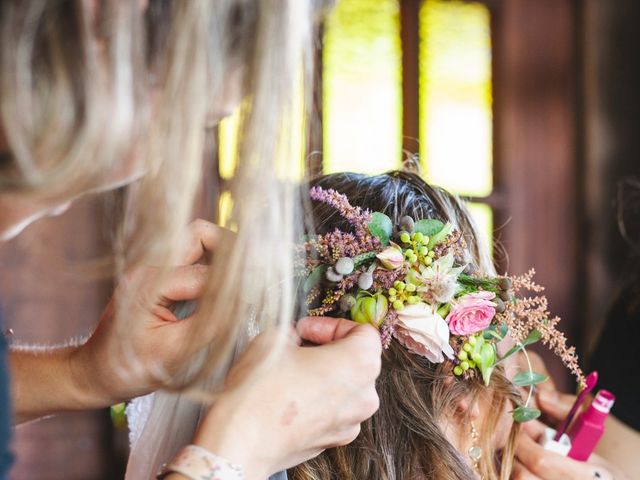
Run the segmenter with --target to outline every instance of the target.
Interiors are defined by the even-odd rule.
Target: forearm
[[[69,346],[52,348],[34,347],[18,347],[11,350],[9,356],[14,414],[14,423],[20,423],[64,411],[90,410],[107,406],[113,401],[105,395],[96,392],[100,391],[92,385],[90,377],[77,370],[73,361],[79,347]]]

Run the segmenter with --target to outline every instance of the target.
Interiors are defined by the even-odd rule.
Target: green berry
[[[427,256],[424,261],[425,265],[429,266],[433,263],[433,259],[432,258]]]
[[[410,243],[411,238],[409,233],[405,231],[402,231],[400,235],[400,240],[404,243]]]
[[[466,351],[463,350],[458,353],[458,360],[459,358],[462,362],[463,361],[468,359],[468,355]]]
[[[408,303],[414,305],[412,304],[417,304],[419,301],[419,297],[415,296],[410,296],[407,300]]]
[[[394,302],[398,299],[397,298],[395,295],[390,295],[389,297],[389,301],[393,303]]]
[[[470,336],[467,341],[470,345],[475,346],[477,342],[477,338],[474,336]]]
[[[397,290],[393,287],[389,289],[388,292],[390,296],[395,296],[397,294]]]
[[[469,367],[472,369],[476,367],[476,363],[474,361],[470,360],[467,362],[469,363]]]
[[[414,241],[415,241],[418,243],[422,243],[424,239],[424,235],[420,232],[417,232],[412,235]]]
[[[462,375],[463,371],[461,367],[459,366],[455,366],[453,370],[454,375],[458,376]]]
[[[469,363],[466,361],[462,361],[459,366],[460,366],[463,371],[465,371],[469,369],[470,367]]]
[[[425,246],[423,246],[419,248],[418,251],[421,256],[427,256],[429,252],[428,248]]]
[[[430,258],[434,258],[435,256],[435,251],[431,250],[433,251],[429,251],[428,255]]]
[[[430,239],[430,237],[428,236],[424,236],[422,240],[422,244],[425,245],[427,245],[429,243]]]
[[[393,301],[392,305],[395,310],[401,310],[404,306],[404,304],[402,300],[396,299],[398,300]]]
[[[404,282],[398,281],[398,284],[396,285],[394,284],[397,290],[400,292],[404,291],[406,287],[406,285]]]
[[[415,292],[417,288],[416,285],[410,283],[406,285],[405,289],[406,291],[412,293],[410,292]]]
[[[472,345],[469,343],[464,342],[463,347],[462,347],[465,352],[470,352],[472,349]]]

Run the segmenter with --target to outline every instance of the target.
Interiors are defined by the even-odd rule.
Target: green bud
[[[369,296],[363,296],[357,299],[355,304],[351,311],[351,319],[358,323],[364,324],[369,323],[377,327],[381,325],[388,311],[388,302],[386,297],[380,293]]]
[[[453,369],[453,371],[454,375],[458,376],[462,375],[463,371],[461,367],[459,366],[455,366]]]
[[[411,237],[410,239],[410,234],[407,232],[405,231],[400,234],[400,240],[404,243],[410,243]]]
[[[402,310],[404,306],[404,303],[400,300],[395,300],[392,305],[395,310]]]

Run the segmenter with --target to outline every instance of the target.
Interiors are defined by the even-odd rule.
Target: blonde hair
[[[239,230],[233,241],[222,241],[213,256],[206,292],[196,314],[197,326],[182,347],[188,354],[200,353],[200,368],[178,378],[158,367],[155,374],[167,387],[180,389],[224,370],[233,356],[235,346],[245,337],[251,309],[260,312],[260,324],[288,326],[292,317],[292,245],[299,212],[293,186],[276,178],[276,161],[285,166],[299,163],[300,152],[289,147],[291,127],[301,121],[294,113],[301,80],[305,88],[310,69],[312,16],[324,2],[309,0],[196,0],[182,1],[152,0],[144,12],[137,1],[97,2],[83,1],[10,0],[2,2],[0,20],[0,116],[13,157],[0,166],[0,193],[44,196],[50,199],[69,198],[98,187],[105,177],[129,162],[139,161],[146,176],[127,190],[123,217],[115,243],[115,270],[118,277],[139,264],[173,265],[183,228],[189,222],[201,172],[207,110],[227,95],[225,81],[234,70],[242,69],[246,96],[240,123],[239,162],[230,189],[235,202],[234,221]],[[121,298],[117,308],[122,343],[110,358],[135,365],[136,354],[126,340],[128,306],[136,300],[131,295]]]

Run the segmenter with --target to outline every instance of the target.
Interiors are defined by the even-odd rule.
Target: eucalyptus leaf
[[[392,220],[386,215],[380,212],[373,212],[371,222],[369,222],[368,227],[370,232],[379,239],[384,246],[389,245],[390,238],[393,230]]]
[[[436,234],[441,231],[444,227],[444,223],[438,220],[434,219],[425,219],[416,221],[412,232],[419,232],[426,236],[430,237]]]
[[[548,377],[545,375],[537,372],[529,371],[522,371],[515,375],[512,381],[515,385],[519,387],[523,387],[535,385],[542,383],[548,380]]]
[[[520,406],[513,410],[512,413],[514,421],[522,423],[537,419],[541,414],[540,410],[528,407]]]
[[[328,265],[320,265],[313,269],[309,276],[306,279],[303,285],[303,290],[305,294],[310,292],[312,288],[316,286],[324,277],[328,268]]]

